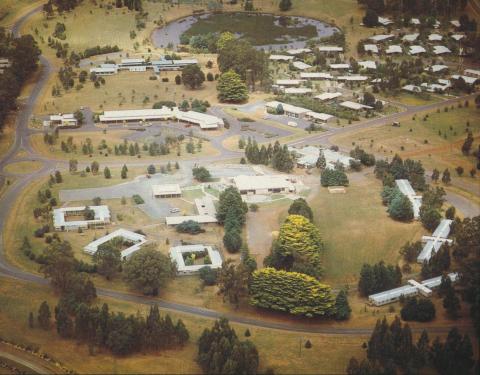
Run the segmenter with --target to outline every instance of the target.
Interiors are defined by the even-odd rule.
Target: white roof
[[[342,93],[338,92],[332,93],[326,92],[313,97],[321,101],[331,100],[336,98],[342,96]]]
[[[465,38],[465,35],[461,34],[455,34],[451,35],[451,37],[452,38],[457,41],[461,40],[461,39]]]
[[[450,53],[451,53],[451,50],[444,46],[439,46],[437,45],[433,47],[433,53],[437,55],[439,54]]]
[[[194,221],[200,224],[216,223],[218,221],[215,216],[207,215],[187,215],[185,216],[168,216],[165,218],[167,226],[168,225],[178,225],[186,221]]]
[[[340,106],[350,109],[355,110],[367,109],[371,109],[374,107],[368,106],[363,104],[350,101],[345,101],[341,103],[340,102]]]
[[[233,178],[234,183],[239,191],[252,190],[275,189],[279,188],[284,189],[293,190],[293,184],[289,181],[288,176],[282,175],[270,175],[252,176],[240,175]]]
[[[393,22],[393,21],[386,17],[378,17],[378,23],[384,26],[386,26],[394,23]]]
[[[321,52],[343,52],[343,47],[335,46],[318,46],[318,50]]]
[[[294,61],[292,65],[296,68],[300,70],[305,70],[311,68],[312,68],[312,66],[301,61]]]
[[[269,108],[275,109],[277,108],[279,104],[281,104],[284,110],[284,111],[297,114],[303,114],[310,111],[311,110],[300,107],[294,106],[289,104],[276,101],[270,101],[265,104],[265,106]]]
[[[465,69],[464,72],[464,74],[469,75],[467,74],[473,75],[479,78],[480,78],[480,70],[472,69]]]
[[[409,54],[412,55],[418,54],[420,53],[424,53],[426,52],[425,48],[419,45],[412,45],[414,46],[410,46],[409,50]]]
[[[450,87],[450,84],[445,84],[447,85],[442,84],[432,83],[422,83],[421,86],[425,88],[426,88],[427,91],[431,92],[444,91]]]
[[[349,69],[350,67],[351,66],[347,63],[340,63],[336,64],[329,64],[329,67],[332,69]]]
[[[381,35],[376,35],[369,37],[369,39],[374,41],[377,42],[394,38],[394,35],[392,34],[379,34]]]
[[[97,251],[99,246],[117,237],[121,237],[134,244],[121,252],[121,258],[127,258],[136,251],[140,249],[143,244],[147,242],[146,238],[144,235],[124,229],[119,229],[102,237],[90,243],[84,247],[84,251],[88,253],[94,255]]]
[[[385,52],[388,54],[399,53],[403,53],[403,51],[400,45],[389,45]]]
[[[451,20],[450,23],[455,27],[460,27],[461,25],[459,21],[457,20]]]
[[[435,64],[430,67],[430,70],[435,73],[449,68],[447,67],[449,66],[445,65],[439,64]],[[426,69],[428,69],[427,67]]]
[[[347,81],[364,81],[368,79],[368,77],[367,76],[359,75],[349,75],[345,76],[339,76],[338,75],[337,80],[342,81],[342,80]]]
[[[364,46],[364,50],[367,51],[371,51],[373,53],[378,53],[379,51],[377,45],[373,44],[365,44]]]
[[[417,195],[416,194],[411,185],[408,179],[398,179],[395,181],[397,186],[402,194],[406,195],[412,204],[413,211],[415,219],[416,218],[418,218],[421,204],[422,202],[422,197]]]
[[[413,33],[411,34],[407,34],[403,36],[402,40],[412,42],[416,40],[418,38],[419,34],[420,33]]]
[[[154,196],[161,195],[176,195],[181,194],[181,190],[179,185],[177,184],[163,184],[161,185],[153,185],[152,187],[152,191]]]
[[[81,226],[83,227],[88,226],[89,223],[99,223],[106,222],[110,221],[110,212],[108,206],[104,205],[98,206],[88,206],[88,208],[94,211],[94,219],[90,220],[85,220],[67,221],[65,216],[71,213],[80,213],[86,210],[87,206],[67,207],[58,208],[53,210],[53,220],[55,228],[64,227],[76,227]]]
[[[277,85],[282,86],[296,86],[300,85],[303,81],[298,79],[277,79],[276,82]]]
[[[118,69],[113,67],[98,67],[96,68],[92,68],[90,69],[90,73],[117,73]]]
[[[216,128],[220,126],[224,125],[223,119],[212,115],[207,114],[194,111],[189,111],[185,112],[181,111],[177,111],[176,118],[181,121],[184,121],[197,124],[199,125],[201,129],[209,129]]]
[[[68,113],[64,114],[50,115],[50,121],[76,121],[74,114],[70,113]]]
[[[288,87],[290,88],[285,88],[284,91],[285,94],[293,94],[293,95],[297,94],[301,95],[302,94],[306,94],[311,93],[314,91],[310,88],[304,88]]]
[[[335,78],[329,73],[321,72],[303,72],[299,74],[301,78],[310,79],[331,79]]]
[[[443,219],[437,227],[433,233],[431,237],[428,238],[422,250],[417,258],[417,262],[422,263],[429,260],[433,254],[437,252],[448,237],[453,221],[447,219]]]
[[[305,53],[311,53],[312,51],[311,49],[307,48],[300,48],[298,49],[291,49],[286,51],[288,54],[293,55],[297,55]]]
[[[421,87],[413,85],[414,84],[409,84],[402,87],[402,89],[406,91],[412,92],[416,92],[417,93],[422,91],[421,88]]]
[[[348,155],[328,149],[321,149],[317,147],[312,146],[308,146],[298,149],[291,146],[287,148],[292,152],[300,156],[296,163],[307,166],[312,166],[316,164],[318,158],[321,150],[325,158],[328,169],[333,169],[336,163],[341,163],[344,167],[349,168],[350,166],[350,160],[356,160]]]
[[[286,61],[293,60],[294,57],[293,56],[281,55],[270,55],[269,58],[270,60],[279,61]]]
[[[210,268],[215,269],[221,268],[222,264],[222,259],[220,254],[217,250],[212,248],[212,246],[198,244],[196,245],[188,245],[171,247],[169,252],[171,260],[176,263],[177,268],[178,272],[183,273],[191,273],[198,272],[201,268],[206,267]],[[183,257],[183,253],[188,253],[203,252],[205,251],[207,252],[211,262],[211,264],[186,265]]]
[[[145,59],[141,58],[126,58],[128,59],[123,59],[121,60],[121,64],[138,64],[145,63]]]
[[[376,63],[375,61],[368,60],[366,61],[359,61],[358,64],[364,69],[375,69],[377,68]]]
[[[196,198],[195,201],[196,208],[199,215],[205,215],[215,217],[216,215],[216,209],[213,201],[211,197],[207,195],[201,198]]]
[[[306,113],[306,116],[308,116],[315,119],[326,122],[327,121],[335,117],[329,114],[321,113],[311,111]]]
[[[429,35],[428,38],[429,41],[441,41],[443,38],[443,36],[439,34],[433,33]]]
[[[478,79],[479,78],[476,78],[468,76],[455,74],[450,77],[453,79],[458,79],[462,78],[465,82],[465,83],[470,84],[470,85],[475,84]]]
[[[417,18],[411,18],[410,23],[414,25],[420,25],[421,23],[419,19]]]

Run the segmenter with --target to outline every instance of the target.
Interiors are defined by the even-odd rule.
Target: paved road
[[[0,351],[0,359],[4,358],[17,364],[22,366],[26,369],[29,369],[32,373],[41,374],[48,374],[52,373],[52,372],[43,367],[41,367],[37,365],[18,356],[13,355],[13,354],[2,351]]]
[[[50,75],[54,72],[52,65],[42,56],[40,60],[42,68],[40,77],[26,103],[21,107],[17,117],[15,142],[11,148],[0,160],[0,170],[13,160],[15,154],[22,149],[26,151],[28,156],[26,158],[43,162],[43,168],[31,174],[18,177],[15,182],[5,193],[0,201],[0,274],[17,279],[48,286],[48,281],[40,276],[18,269],[6,260],[3,245],[3,230],[13,204],[24,188],[33,181],[52,172],[56,167],[67,168],[67,162],[61,162],[37,155],[29,144],[29,133],[28,124],[35,104]],[[231,321],[264,328],[277,329],[295,332],[354,335],[363,334],[368,334],[373,330],[370,328],[346,328],[308,324],[296,321],[280,322],[259,318],[250,318],[233,313],[226,315]],[[162,308],[171,310],[175,312],[190,314],[206,318],[217,318],[225,315],[217,311],[127,293],[98,288],[97,292],[99,296],[142,304],[157,304]],[[404,113],[367,121],[349,127],[329,131],[320,135],[311,136],[304,140],[291,143],[296,145],[305,144],[326,140],[333,135],[369,127],[379,126],[390,123],[405,115],[412,115],[417,112],[444,106],[452,101],[406,110],[408,111]],[[236,119],[227,115],[221,115],[231,121],[231,129],[222,136],[212,140],[212,144],[220,151],[220,155],[182,162],[186,166],[190,166],[194,163],[208,164],[212,162],[241,156],[240,153],[227,150],[220,144],[225,138],[234,134],[239,129],[240,125]],[[19,35],[21,27],[29,17],[42,9],[39,7],[29,12],[17,21],[12,29],[15,35]],[[443,333],[448,331],[450,327],[422,326],[432,333]],[[146,166],[149,162],[126,163],[129,166]],[[124,163],[112,163],[108,166],[118,166]],[[212,113],[219,113],[220,109],[212,109]]]

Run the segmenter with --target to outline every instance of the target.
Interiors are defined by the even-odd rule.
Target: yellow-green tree
[[[230,41],[235,40],[235,35],[232,33],[228,31],[221,33],[218,39],[216,44],[217,48],[217,50],[220,50],[224,48],[226,44]]]
[[[301,273],[293,272],[289,272],[272,268],[264,268],[253,273],[250,288],[250,293],[251,297],[250,302],[253,306],[274,310],[286,312],[290,314],[310,317],[319,316],[331,316],[335,311],[335,297],[332,293],[330,286],[321,283],[313,277]]]
[[[248,98],[248,92],[247,87],[245,83],[237,73],[232,70],[229,70],[221,75],[218,81],[217,87],[218,95],[218,99],[222,102],[226,102],[237,103],[246,101]]]

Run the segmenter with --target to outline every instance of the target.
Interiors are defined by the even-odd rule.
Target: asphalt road
[[[3,232],[13,204],[24,188],[33,181],[52,172],[57,168],[66,169],[69,163],[50,160],[46,157],[36,154],[30,145],[29,140],[30,131],[28,125],[36,102],[50,75],[54,73],[54,68],[47,59],[42,56],[40,60],[41,66],[41,73],[29,97],[19,110],[17,116],[15,141],[11,148],[0,160],[0,171],[6,165],[14,160],[14,155],[20,150],[26,151],[27,155],[23,160],[37,160],[43,162],[43,167],[34,173],[19,176],[0,199],[0,275],[47,286],[49,281],[39,276],[19,269],[6,260],[3,244]],[[299,322],[293,320],[282,322],[259,318],[250,318],[233,313],[229,314],[224,314],[217,311],[147,297],[138,295],[98,288],[97,292],[99,296],[142,304],[157,304],[162,308],[175,312],[189,314],[201,317],[214,319],[225,315],[230,321],[258,327],[296,332],[350,335],[369,334],[373,328],[350,328],[332,327],[327,321],[325,327],[320,324],[307,324],[303,321]],[[346,128],[340,128],[317,135],[309,136],[304,140],[293,142],[292,145],[309,144],[327,140],[333,135],[355,130],[389,124],[403,116],[430,109],[440,108],[457,100],[452,100],[437,104],[409,109],[405,112],[359,123]],[[220,151],[219,155],[211,157],[199,158],[193,161],[182,161],[183,165],[190,166],[194,163],[205,164],[234,157],[240,157],[240,153],[227,150],[221,144],[225,138],[235,134],[239,129],[240,125],[237,120],[230,116],[223,114],[220,108],[213,108],[212,112],[223,117],[227,117],[231,124],[231,128],[220,137],[212,139],[212,145]],[[19,35],[21,27],[27,19],[37,12],[41,11],[41,6],[27,13],[16,22],[12,28],[14,34]],[[443,333],[448,331],[450,327],[428,326],[421,326],[432,333]],[[128,166],[145,166],[150,163],[127,163]],[[122,165],[124,163],[112,163],[108,166]]]

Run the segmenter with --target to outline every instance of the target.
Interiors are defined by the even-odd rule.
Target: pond
[[[165,27],[156,29],[152,34],[153,44],[157,47],[165,47],[170,44],[174,46],[180,44],[181,37],[185,38],[197,35],[203,35],[210,33],[229,31],[241,38],[248,40],[254,46],[268,50],[277,50],[287,48],[304,48],[308,39],[331,36],[340,29],[320,21],[304,17],[277,16],[271,14],[225,13],[207,14],[191,16],[172,22]]]

